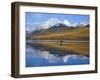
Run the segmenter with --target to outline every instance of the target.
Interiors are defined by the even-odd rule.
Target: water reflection
[[[85,64],[89,64],[89,57],[81,55],[78,55],[71,52],[68,52],[67,54],[61,51],[53,50],[51,50],[47,48],[42,47],[37,45],[32,45],[34,44],[27,43],[26,46],[26,67],[32,67],[39,66],[37,67],[42,66],[50,66],[65,65],[72,65]]]

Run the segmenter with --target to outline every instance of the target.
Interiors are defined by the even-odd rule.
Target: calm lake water
[[[70,52],[66,53],[61,51],[58,51],[54,49],[54,51],[52,48],[52,50],[36,45],[35,45],[32,43],[26,43],[26,60],[25,58],[26,62],[26,67],[34,67],[49,66],[56,66],[60,65],[58,66],[63,65],[76,65],[89,64],[89,57],[88,56],[80,55]]]

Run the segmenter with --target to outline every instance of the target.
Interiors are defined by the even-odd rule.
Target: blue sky
[[[41,24],[46,22],[47,21],[52,18],[56,18],[62,21],[63,23],[63,21],[74,25],[74,24],[78,24],[82,23],[87,24],[89,23],[89,20],[90,16],[88,15],[83,15],[69,14],[58,14],[44,13],[36,13],[30,12],[26,12],[25,19],[26,17],[26,27],[30,27],[37,24]]]

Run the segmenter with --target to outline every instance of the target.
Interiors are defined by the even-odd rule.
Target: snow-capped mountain
[[[32,30],[31,33],[32,34],[42,33],[47,32],[53,31],[66,28],[70,27],[70,25],[69,21],[65,20],[61,21],[60,19],[56,18],[52,18],[50,19],[45,22],[41,24],[39,24],[33,27],[36,28]]]
[[[45,22],[41,24],[36,24],[30,27],[26,27],[26,31],[27,31],[31,33],[37,32],[41,30],[46,30],[50,28],[60,28],[73,27],[78,27],[76,26],[81,27],[87,26],[88,28],[88,25],[84,23],[77,24],[79,23],[71,24],[66,18],[65,20],[61,20],[57,18],[51,18]]]
[[[69,26],[63,23],[60,23],[56,24],[54,26],[50,27],[50,29],[53,28],[65,28],[69,27]]]
[[[61,23],[61,21],[57,18],[52,18],[50,19],[44,23],[40,25],[42,26],[39,27],[40,30],[45,29],[47,29],[59,23]]]
[[[26,27],[26,31],[33,32],[41,30],[45,30],[50,28],[53,27],[58,27],[56,26],[60,27],[58,26],[62,24],[64,26],[70,26],[70,22],[67,20],[61,21],[60,19],[56,18],[51,18],[45,22],[41,24],[33,25],[33,27]]]
[[[89,24],[85,23],[80,23],[76,26],[81,27],[85,27],[83,26],[88,27],[89,27]]]
[[[65,20],[61,20],[57,18],[52,18],[50,19],[45,22],[41,24],[32,25],[34,26],[32,27],[27,27],[30,29],[25,28],[27,29],[26,32],[28,30],[29,33],[32,34],[42,33],[55,31],[58,30],[66,29],[67,28],[68,30],[68,27],[73,27],[71,28],[79,26],[77,27],[86,27],[84,26],[88,27],[90,25],[82,24],[83,23],[73,26],[67,19]]]

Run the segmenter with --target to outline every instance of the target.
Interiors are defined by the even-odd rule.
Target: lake
[[[89,64],[89,53],[88,46],[89,48],[89,43],[85,42],[75,42],[71,43],[67,42],[69,43],[65,42],[67,43],[51,42],[42,42],[38,43],[34,42],[32,44],[32,40],[31,42],[29,41],[27,42],[26,43],[26,67],[35,67],[50,66],[55,66],[70,65],[82,65]]]

